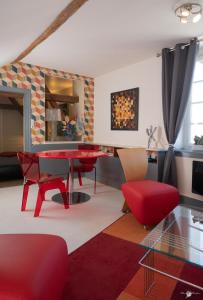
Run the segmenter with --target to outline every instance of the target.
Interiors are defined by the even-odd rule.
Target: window
[[[182,148],[187,148],[191,147],[194,143],[194,139],[195,135],[199,136],[203,135],[203,61],[202,56],[199,55],[198,59],[196,63],[194,74],[192,86],[191,93],[188,105],[184,119],[183,125],[176,146],[182,146]]]
[[[190,143],[193,143],[194,136],[196,135],[200,136],[203,135],[203,62],[197,61],[195,71],[192,88],[191,97],[191,103],[190,112],[191,110],[190,117]]]

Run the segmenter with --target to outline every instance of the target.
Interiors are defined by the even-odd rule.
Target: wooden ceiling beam
[[[78,103],[79,101],[79,97],[77,96],[72,96],[57,94],[45,93],[45,99],[46,101],[61,102],[74,103]]]
[[[11,102],[17,111],[23,116],[23,106],[19,105],[19,104],[16,99],[12,97],[8,97],[8,98]]]
[[[55,101],[49,101],[52,108],[59,108],[58,105]]]
[[[8,97],[17,98],[22,98],[23,96],[23,92],[21,95],[20,93],[6,92],[1,91],[0,94],[1,97],[10,98]]]
[[[59,108],[58,103],[55,101],[45,101],[45,107],[48,108]]]
[[[11,63],[13,63],[17,62],[21,60],[26,56],[37,46],[46,39],[53,33],[63,24],[75,13],[78,11],[81,6],[85,4],[88,0],[72,0],[61,12],[55,19],[46,29],[46,30],[42,32],[42,34],[35,39],[16,59]]]
[[[3,104],[5,103],[1,104],[0,102],[0,110],[16,110],[16,108],[11,104]]]

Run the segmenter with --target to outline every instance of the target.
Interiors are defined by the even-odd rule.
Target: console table
[[[117,154],[117,149],[122,148],[128,148],[128,146],[117,145],[98,143],[91,143],[99,146],[101,151],[111,154],[108,160],[102,158],[98,161],[96,165],[97,169],[97,180],[102,183],[116,188],[120,189],[121,184],[125,182],[125,178],[121,164]],[[156,149],[146,149],[149,158],[148,161],[148,170],[146,178],[148,179],[152,179],[157,181],[161,181],[163,170],[163,164],[166,154],[166,150]],[[89,179],[93,179],[93,175],[90,173],[86,175]]]

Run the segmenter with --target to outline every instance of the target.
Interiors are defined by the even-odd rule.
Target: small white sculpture
[[[150,127],[146,129],[146,132],[149,138],[148,139],[148,150],[151,146],[151,142],[154,141],[156,144],[156,139],[154,138],[154,134],[157,128],[158,127],[154,127],[154,129],[152,125]]]

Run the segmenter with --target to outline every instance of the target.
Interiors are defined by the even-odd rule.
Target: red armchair
[[[45,199],[45,192],[52,189],[59,189],[62,195],[64,202],[64,206],[66,209],[69,208],[67,197],[67,193],[65,185],[63,182],[63,178],[44,173],[40,173],[39,158],[35,153],[24,152],[20,152],[17,154],[20,162],[22,171],[24,178],[24,185],[22,203],[21,207],[21,211],[25,211],[28,195],[30,185],[34,184],[38,184],[39,189],[38,192],[37,200],[35,209],[34,216],[35,217],[39,216],[43,200]]]
[[[148,180],[144,179],[147,171],[147,159],[146,150],[143,148],[131,148],[127,149],[119,149],[117,150],[124,172],[127,182],[122,185],[122,191],[125,199],[124,210],[128,208],[132,211],[133,214],[140,223],[144,225],[154,225],[158,223],[172,210],[178,205],[179,201],[179,194],[176,188],[167,184],[161,183],[156,181]]]
[[[68,267],[68,255],[66,242],[59,236],[43,234],[0,234],[0,300],[18,300],[22,299],[27,300],[60,300],[62,295],[64,286],[67,279]]]

